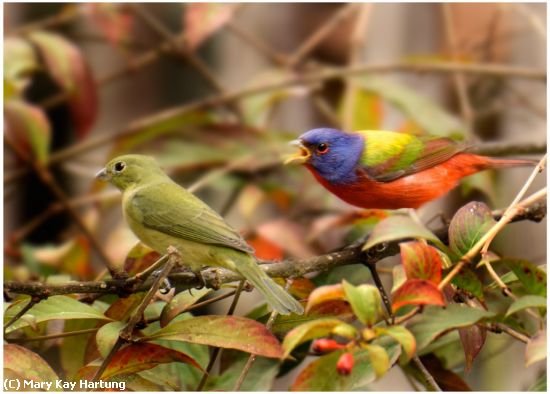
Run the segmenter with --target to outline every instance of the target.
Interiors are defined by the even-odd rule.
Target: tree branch
[[[388,243],[387,247],[382,250],[375,248],[366,252],[362,252],[363,242],[358,242],[341,250],[326,254],[305,259],[287,260],[280,262],[267,262],[261,266],[269,276],[289,278],[300,277],[312,272],[322,272],[334,267],[353,264],[376,263],[382,259],[399,253],[399,242]],[[73,282],[54,284],[49,284],[38,282],[20,282],[8,281],[4,283],[4,291],[20,294],[27,294],[42,297],[67,294],[79,294],[96,293],[109,294],[130,293],[144,291],[150,288],[154,280],[150,278],[143,282],[138,282],[132,277],[127,279],[113,279],[101,281]],[[239,274],[228,270],[218,268],[214,270],[205,270],[202,274],[207,286],[211,288],[219,288],[221,284],[238,281],[243,279]],[[201,282],[194,273],[187,271],[173,272],[169,277],[171,283],[180,291],[198,286]],[[546,201],[538,200],[527,206],[520,216],[514,218],[513,221],[526,220],[540,221],[546,214]],[[447,237],[447,227],[434,231],[437,236],[443,239]],[[495,211],[494,216],[501,215],[501,211]]]

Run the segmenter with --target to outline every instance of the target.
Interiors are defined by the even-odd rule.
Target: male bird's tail
[[[491,157],[487,157],[487,168],[496,168],[513,167],[530,166],[534,166],[538,164],[538,160],[520,159],[496,158]]]
[[[252,256],[248,255],[244,258],[240,258],[238,262],[234,262],[235,270],[237,271],[257,288],[263,295],[271,307],[279,313],[285,315],[292,313],[302,314],[304,310],[301,304],[280,286],[271,279],[258,265]]]

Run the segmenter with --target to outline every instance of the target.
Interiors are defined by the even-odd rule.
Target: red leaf
[[[327,285],[319,287],[312,291],[308,298],[306,309],[306,313],[308,313],[315,307],[321,304],[334,301],[341,301],[345,300],[345,295],[342,284],[336,284],[334,285]]]
[[[80,137],[84,137],[90,130],[98,112],[98,98],[96,85],[90,70],[78,47],[68,41],[60,35],[38,31],[29,35],[29,39],[36,45],[45,63],[47,69],[51,76],[57,83],[69,96],[68,100],[73,121]]]
[[[248,244],[255,250],[255,254],[258,259],[267,260],[274,260],[279,261],[284,258],[284,254],[282,248],[267,239],[260,236],[257,236],[247,239]]]
[[[185,353],[164,347],[156,344],[148,343],[138,343],[136,344],[131,344],[123,348],[116,353],[102,375],[102,379],[107,379],[117,375],[126,374],[130,374],[153,368],[162,363],[181,362],[189,364],[201,370],[201,366],[192,358]]]
[[[433,305],[444,306],[445,304],[444,298],[442,293],[438,288],[438,287],[431,282],[421,279],[411,279],[413,280],[408,280],[399,288],[393,293],[393,300],[392,307],[393,311],[397,311],[400,308],[406,305]]]
[[[198,3],[190,3],[185,6],[184,19],[185,35],[189,46],[193,51],[200,46],[207,38],[225,25],[231,19],[238,4]]]
[[[90,16],[90,20],[94,23],[111,44],[115,46],[123,41],[127,39],[134,25],[134,16],[129,11],[127,5],[115,3],[89,3],[83,5],[86,13]]]
[[[146,246],[139,241],[129,252],[124,263],[124,270],[131,276],[136,274],[144,270],[150,266],[162,256],[159,253]]]
[[[469,372],[471,368],[473,361],[477,356],[481,350],[485,342],[487,334],[486,330],[476,325],[473,325],[468,327],[458,329],[459,334],[463,347],[465,355],[465,372]]]
[[[281,358],[283,354],[283,349],[275,336],[263,325],[251,319],[235,316],[200,316],[172,323],[148,336],[147,340],[154,340],[158,339],[180,341],[234,349],[270,358]]]
[[[411,241],[412,242],[400,243],[401,258],[407,279],[425,279],[437,285],[441,282],[442,261],[438,251],[433,247],[421,242]]]
[[[47,160],[50,148],[51,132],[50,125],[43,111],[39,108],[17,100],[12,100],[4,104],[4,115],[6,123],[6,134],[14,144],[15,144],[24,152],[41,163]]]

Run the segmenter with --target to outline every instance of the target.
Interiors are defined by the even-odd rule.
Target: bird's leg
[[[200,283],[200,285],[194,288],[197,290],[199,290],[206,287],[207,284],[205,280],[201,270],[197,270],[199,271],[194,271],[195,274]]]

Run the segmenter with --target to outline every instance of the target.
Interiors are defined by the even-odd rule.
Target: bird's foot
[[[207,283],[202,273],[202,271],[198,270],[200,271],[196,271],[195,274],[200,283],[199,285],[194,288],[197,290],[199,290],[206,287],[207,285]]]

